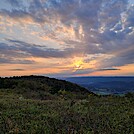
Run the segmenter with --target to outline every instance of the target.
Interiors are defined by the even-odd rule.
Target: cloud
[[[40,0],[30,0],[24,3],[24,2],[17,0],[5,0],[12,6],[9,10],[4,8],[4,7],[0,9],[0,16],[10,18],[15,21],[25,24],[29,23],[30,24],[35,23],[42,28],[43,32],[39,33],[40,38],[49,40],[53,40],[61,43],[62,49],[50,48],[48,44],[43,46],[39,44],[41,43],[36,44],[32,43],[28,43],[24,37],[21,42],[19,39],[9,39],[4,42],[0,42],[0,47],[1,63],[7,62],[12,63],[8,59],[12,58],[13,63],[15,63],[17,58],[20,58],[26,62],[28,62],[25,58],[32,57],[51,58],[55,58],[59,59],[62,58],[83,57],[87,60],[89,62],[96,59],[96,68],[101,70],[106,69],[114,69],[113,67],[121,66],[134,63],[134,54],[133,56],[134,48],[133,46],[134,42],[134,6],[128,4],[128,0],[108,0],[110,1],[102,0]],[[90,55],[98,55],[93,59],[86,59]],[[75,73],[84,73],[84,69],[80,71]],[[86,70],[90,72],[90,70]]]
[[[16,59],[20,58],[24,59],[29,57],[33,57],[50,58],[62,58],[69,57],[69,55],[71,55],[74,51],[70,50],[72,49],[58,50],[60,49],[47,48],[47,47],[34,44],[28,43],[22,41],[7,39],[5,39],[9,42],[5,43],[0,43],[0,47],[1,63],[3,60],[4,64],[6,62],[12,63],[13,61],[12,62],[11,58]],[[28,63],[28,61],[26,60],[24,60],[24,63]],[[21,62],[20,60],[19,62]]]
[[[121,69],[113,68],[104,68],[97,71],[116,71]]]
[[[125,25],[126,29],[128,27],[134,27],[134,14],[133,16],[134,12],[134,6],[131,6],[126,12],[124,15],[124,17],[127,17],[123,19],[125,19]]]
[[[19,9],[21,10],[13,9],[11,11],[4,9],[3,8],[0,12],[1,17],[2,16],[6,16],[16,20],[19,19],[17,20],[21,19],[22,19],[22,20],[27,18],[31,18],[31,16],[27,11],[23,10]]]
[[[5,50],[8,51],[10,48],[10,53],[13,49],[13,51],[17,52],[16,55],[19,53],[23,55],[24,56],[32,56],[36,57],[49,58],[67,58],[74,55],[81,55],[81,50],[84,51],[82,47],[78,46],[77,46],[73,48],[69,48],[69,47],[62,50],[59,49],[49,48],[45,46],[43,46],[36,44],[27,43],[22,41],[16,40],[7,39],[8,43],[9,44],[4,44],[4,48],[2,52]],[[6,53],[5,51],[4,53]]]
[[[6,56],[1,58],[0,59],[0,64],[31,64],[36,63],[34,61],[30,60],[19,59],[11,58],[7,58]]]
[[[26,46],[21,47],[21,45],[19,46],[18,44],[18,46],[14,44],[8,43],[0,43],[0,63],[3,64],[7,63],[8,64],[32,64],[35,62],[32,60],[27,60],[26,58],[30,56],[27,52],[26,54],[25,51],[23,51],[25,47]]]
[[[47,48],[45,46],[35,45],[37,44],[32,44],[21,41],[16,40],[12,40],[8,39],[9,43],[13,44],[15,48],[22,52],[24,55],[25,56],[29,55],[28,56],[38,57],[47,58],[55,57],[57,58],[64,57],[67,55],[62,53],[64,53],[64,52],[57,49]]]
[[[19,7],[21,4],[21,0],[17,1],[19,0],[5,0],[5,2],[9,2],[7,3],[11,4],[11,6],[15,7]]]
[[[25,71],[25,69],[10,69],[7,71]]]

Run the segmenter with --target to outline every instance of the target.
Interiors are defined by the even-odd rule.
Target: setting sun
[[[84,67],[84,63],[82,58],[80,59],[75,59],[74,64],[73,62],[74,71],[80,69],[82,69]]]

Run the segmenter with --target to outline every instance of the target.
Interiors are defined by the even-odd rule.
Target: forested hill
[[[117,96],[109,95],[111,96],[96,95],[81,87],[75,84],[61,80],[40,76],[21,76],[23,77],[0,78],[0,134],[10,134],[8,133],[17,134],[69,134],[73,133],[82,134],[128,134],[134,134],[134,109],[134,95],[130,93],[124,96]]]
[[[15,89],[11,91],[15,91],[19,93],[27,93],[31,94],[35,93],[35,94],[39,93],[43,95],[44,91],[45,93],[56,94],[60,92],[66,92],[78,94],[92,94],[94,93],[90,92],[86,89],[70,82],[68,82],[64,80],[60,80],[53,78],[51,78],[43,76],[16,76],[12,77],[0,78],[0,89]]]

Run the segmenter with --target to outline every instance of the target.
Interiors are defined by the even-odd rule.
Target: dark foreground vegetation
[[[130,93],[122,97],[118,96],[100,96],[96,95],[77,85],[67,82],[40,76],[27,76],[23,77],[0,78],[0,134],[62,134],[134,134],[134,94]]]

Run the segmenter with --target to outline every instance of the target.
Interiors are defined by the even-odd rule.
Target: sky
[[[22,75],[44,75],[54,77],[86,76],[134,76],[134,0],[1,0],[0,3],[0,77]]]

